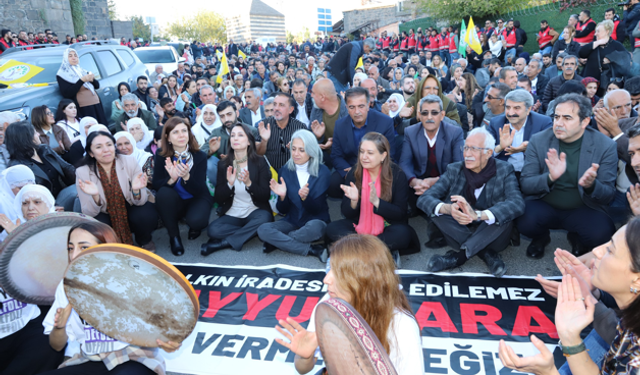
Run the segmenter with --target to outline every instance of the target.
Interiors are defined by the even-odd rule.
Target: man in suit
[[[391,154],[394,155],[394,142],[395,136],[393,126],[393,120],[388,116],[369,108],[369,91],[361,87],[355,87],[346,91],[345,96],[346,105],[349,115],[338,120],[335,125],[331,155],[333,165],[336,170],[332,175],[328,195],[335,198],[342,198],[343,193],[340,187],[348,171],[355,165],[358,160],[360,139],[368,132],[377,132],[383,134],[391,145]]]
[[[432,256],[428,264],[429,271],[436,272],[460,266],[477,254],[487,265],[494,276],[501,277],[506,271],[506,266],[497,253],[508,247],[513,221],[524,213],[525,203],[520,193],[513,167],[510,163],[492,157],[495,141],[489,132],[481,127],[470,131],[464,144],[464,162],[451,163],[436,184],[418,199],[418,208],[431,215],[434,223],[443,233],[448,244],[455,249],[442,256],[438,255]]]
[[[442,102],[437,95],[428,95],[420,100],[417,118],[422,122],[406,127],[399,164],[405,173],[409,182],[409,208],[416,213],[416,203],[419,197],[438,181],[439,177],[446,169],[449,163],[463,161],[462,148],[464,144],[464,139],[462,130],[453,120],[445,119]]]
[[[313,107],[313,103],[311,95],[308,91],[307,85],[305,81],[301,79],[296,79],[292,85],[292,95],[296,101],[297,109],[297,114],[296,119],[302,122],[309,127],[310,123],[311,112]]]
[[[533,136],[528,144],[521,176],[522,193],[526,196],[526,212],[518,221],[519,232],[532,239],[527,249],[527,256],[540,259],[544,254],[545,246],[550,243],[549,229],[563,229],[568,231],[568,239],[575,254],[581,254],[610,240],[615,230],[614,222],[606,213],[607,207],[614,196],[617,166],[616,143],[590,126],[591,104],[588,99],[577,94],[567,94],[557,98],[553,105],[554,121],[553,127],[542,131]]]
[[[260,120],[264,119],[266,117],[265,114],[264,109],[260,104],[262,93],[260,88],[255,87],[249,89],[245,92],[245,96],[246,106],[240,110],[239,114],[241,122],[248,124],[252,126],[257,126]]]

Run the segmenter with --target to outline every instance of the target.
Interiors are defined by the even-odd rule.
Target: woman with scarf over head
[[[153,134],[149,130],[144,121],[140,118],[134,117],[127,121],[127,131],[132,134],[136,142],[136,147],[142,150],[145,150],[153,140]]]
[[[212,104],[207,104],[202,107],[200,116],[198,116],[195,126],[191,129],[200,147],[202,147],[209,138],[211,136],[211,132],[215,129],[222,126],[222,123],[219,118],[217,112],[217,107]]]
[[[108,123],[99,97],[96,90],[100,88],[100,84],[92,72],[88,72],[79,66],[79,56],[73,48],[67,48],[63,55],[63,61],[57,73],[57,80],[62,96],[75,102],[78,110],[79,117],[91,116],[97,119],[99,123],[106,124]]]
[[[0,226],[5,227],[16,223],[20,211],[16,210],[13,203],[16,195],[23,187],[29,184],[35,184],[35,176],[32,170],[23,165],[17,165],[6,169],[0,174]],[[0,241],[4,240],[8,233],[4,230],[0,235]]]
[[[6,230],[2,233],[4,237],[12,232],[20,225],[28,221],[49,213],[57,212],[54,198],[50,191],[41,185],[29,184],[19,190],[12,202],[13,206],[13,210],[17,215],[16,221],[9,221],[0,214],[0,223]]]
[[[135,140],[130,132],[121,131],[115,134],[114,137],[116,141],[116,148],[121,155],[132,156],[135,158],[142,170],[147,176],[147,186],[151,186],[152,184],[154,164],[154,155],[151,153],[140,149],[135,146]]]
[[[133,244],[133,232],[136,241],[142,248],[154,252],[156,247],[152,240],[152,233],[157,225],[157,213],[152,203],[148,201],[150,193],[147,188],[147,177],[133,156],[120,155],[116,148],[116,142],[110,132],[100,129],[89,134],[86,143],[86,154],[79,167],[76,171],[76,184],[78,188],[78,195],[83,213],[113,227],[123,243]]]

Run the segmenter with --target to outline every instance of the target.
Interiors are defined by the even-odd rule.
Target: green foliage
[[[151,39],[151,29],[150,25],[145,24],[143,20],[142,16],[130,16],[129,19],[133,24],[133,36],[135,39],[142,38],[146,41]]]
[[[108,0],[108,7],[109,19],[113,21],[118,20],[117,8],[116,5],[115,0]]]
[[[74,29],[75,34],[84,34],[85,26],[85,21],[84,14],[82,8],[82,0],[70,0],[70,6],[71,10]]]
[[[205,42],[219,42],[223,44],[227,42],[226,27],[226,23],[223,17],[219,14],[213,11],[198,11],[195,16],[184,17],[181,19],[168,25],[166,32],[182,40]]]
[[[294,35],[290,31],[286,31],[286,43],[290,43],[294,41],[300,44],[305,42],[311,38],[311,34],[309,29],[310,28],[306,27]]]
[[[420,10],[429,15],[435,20],[453,23],[459,23],[463,18],[468,19],[469,16],[474,17],[474,22],[478,19],[499,15],[505,10],[515,6],[525,3],[521,0],[447,0],[446,2],[442,0],[418,0],[417,4]]]

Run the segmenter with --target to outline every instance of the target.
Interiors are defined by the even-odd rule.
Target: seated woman
[[[148,202],[147,177],[134,157],[121,155],[117,152],[114,138],[108,131],[98,130],[89,134],[86,145],[86,154],[79,167],[76,171],[78,191],[81,207],[83,213],[113,227],[122,243],[133,244],[132,231],[135,236],[136,242],[144,249],[154,252],[156,247],[152,240],[152,233],[157,225],[157,213],[152,203]]]
[[[156,199],[159,203],[156,207],[158,212],[168,231],[172,253],[177,256],[184,255],[184,248],[180,237],[178,223],[181,218],[186,217],[186,222],[189,227],[188,239],[193,240],[199,237],[203,229],[207,226],[210,215],[213,200],[206,184],[207,155],[200,151],[196,140],[186,120],[178,117],[173,117],[164,124],[160,148],[155,155],[153,189],[157,191]]]
[[[313,134],[306,130],[297,130],[291,138],[291,159],[279,170],[280,184],[271,178],[270,185],[271,189],[279,198],[277,204],[278,211],[286,217],[276,222],[262,224],[258,229],[258,236],[264,243],[263,252],[269,253],[278,248],[284,251],[305,256],[310,254],[316,256],[325,264],[327,259],[327,252],[324,245],[311,245],[311,243],[324,238],[326,227],[330,220],[327,202],[327,192],[330,174],[329,169],[322,164],[323,154]]]
[[[400,287],[401,283],[388,249],[385,244],[375,237],[366,235],[350,235],[336,242],[331,252],[331,268],[323,280],[329,290],[322,301],[332,298],[339,298],[350,304],[362,317],[367,322],[387,353],[398,375],[424,375],[424,366],[420,331],[419,327],[406,296]],[[315,319],[316,309],[314,308],[309,324],[306,330],[290,317],[285,320],[280,320],[276,328],[289,342],[279,339],[275,340],[295,353],[295,368],[301,374],[309,373],[315,365],[319,354],[317,337],[315,333]]]
[[[49,110],[47,106],[43,105],[34,108],[31,113],[31,122],[36,130],[40,139],[40,143],[48,146],[59,155],[64,156],[69,150],[71,146],[70,140],[65,130],[60,126],[56,124],[53,113]]]
[[[54,302],[44,320],[43,325],[45,334],[49,335],[49,344],[55,351],[60,352],[66,347],[65,355],[69,357],[58,369],[43,373],[49,375],[90,374],[105,374],[109,373],[133,375],[165,374],[165,363],[160,348],[169,353],[179,349],[181,343],[157,341],[159,348],[150,348],[134,346],[114,339],[102,334],[98,334],[97,330],[81,318],[69,303],[61,280],[56,290]],[[111,227],[102,223],[94,222],[78,223],[70,229],[68,237],[68,253],[70,262],[88,248],[99,244],[119,242],[118,237]]]
[[[132,134],[136,142],[136,147],[144,151],[150,144],[153,140],[153,133],[149,130],[147,126],[141,118],[132,118],[127,121],[127,131]]]
[[[381,133],[369,132],[362,139],[360,146],[359,161],[348,173],[345,177],[346,185],[340,185],[345,194],[341,206],[341,211],[345,218],[328,224],[326,232],[329,242],[334,242],[351,233],[370,234],[379,237],[389,248],[393,253],[394,259],[399,267],[399,250],[405,254],[419,251],[419,244],[415,230],[407,224],[407,178],[402,169],[391,161],[390,154],[390,146],[386,138]]]
[[[229,248],[240,251],[245,243],[257,234],[258,226],[273,220],[272,210],[269,204],[271,171],[264,157],[257,156],[255,139],[251,130],[247,125],[236,123],[231,129],[229,141],[229,145],[233,152],[229,152],[218,164],[217,182],[215,198],[220,208],[218,212],[219,218],[209,224],[208,233],[210,240],[201,246],[201,254],[205,256],[222,249]]]
[[[6,234],[10,234],[16,227],[25,222],[46,214],[56,212],[55,201],[49,190],[42,186],[34,184],[30,185],[25,185],[16,195],[13,201],[14,212],[17,212],[17,219],[11,222],[0,215],[0,223],[5,229]]]
[[[592,268],[585,268],[586,272],[574,273],[575,277],[568,274],[563,277],[562,283],[557,290],[557,302],[555,316],[555,323],[561,343],[561,349],[573,374],[588,375],[637,374],[640,355],[637,349],[640,341],[640,322],[637,318],[640,307],[638,295],[640,288],[640,218],[635,217],[617,231],[608,243],[593,250],[596,259]],[[621,318],[618,324],[617,333],[608,352],[605,356],[601,367],[593,361],[580,335],[582,331],[594,321],[594,312],[597,300],[592,293],[606,292],[612,297],[619,308]],[[545,345],[543,341],[532,335],[530,340],[541,354],[528,357],[520,357],[501,339],[499,349],[499,356],[505,367],[535,374],[559,374],[554,365],[553,355]]]
[[[16,194],[26,185],[31,184],[35,184],[35,176],[32,170],[24,165],[17,165],[5,169],[0,175],[0,217],[8,219],[15,222],[18,217],[19,211],[16,211],[13,204]],[[0,225],[2,225],[2,220],[0,220]]]
[[[71,144],[78,140],[81,133],[80,124],[80,120],[77,115],[77,109],[75,103],[69,99],[63,99],[59,102],[55,117],[56,125],[60,126],[66,132]]]
[[[182,92],[177,98],[175,106],[176,109],[181,112],[185,112],[189,106],[192,106],[192,97],[197,91],[196,84],[196,80],[185,80],[182,87]]]
[[[133,156],[147,177],[147,184],[149,187],[152,183],[154,164],[154,155],[146,151],[140,149],[135,146],[135,140],[131,133],[122,131],[115,134],[114,137],[116,141],[116,148],[120,154],[128,156]]]
[[[196,124],[193,126],[192,131],[196,138],[200,147],[202,147],[206,141],[210,138],[212,131],[217,128],[222,126],[222,123],[219,118],[217,112],[217,107],[212,104],[207,104],[202,107],[201,111],[201,115],[197,117]]]
[[[11,159],[9,166],[24,165],[31,169],[35,176],[37,184],[46,187],[56,199],[56,205],[63,207],[65,211],[73,211],[77,193],[75,183],[75,168],[64,160],[47,145],[40,144],[40,139],[33,127],[26,121],[22,121],[13,124],[5,130],[5,143]]]

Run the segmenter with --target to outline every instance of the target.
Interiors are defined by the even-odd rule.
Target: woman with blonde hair
[[[612,73],[610,66],[610,59],[615,60],[614,53],[618,53],[618,57],[622,54],[628,54],[628,52],[622,44],[611,37],[614,27],[612,20],[604,20],[597,25],[595,31],[596,40],[592,42],[585,44],[580,48],[578,56],[583,59],[587,59],[582,75],[584,77],[592,77],[602,82],[600,89],[600,94],[605,90],[604,83],[601,79],[601,75],[604,71],[612,78],[616,77]]]
[[[336,242],[331,250],[330,269],[324,279],[328,293],[321,301],[331,298],[340,298],[353,306],[367,323],[379,340],[399,375],[416,375],[424,373],[424,368],[420,330],[407,299],[401,288],[400,278],[395,272],[394,262],[386,245],[376,237],[369,235],[350,235]],[[311,371],[315,365],[318,357],[318,341],[315,332],[315,308],[306,330],[290,317],[285,320],[279,320],[279,325],[275,327],[288,341],[277,339],[275,340],[295,353],[295,368],[301,375]]]
[[[291,92],[290,85],[288,80],[286,77],[282,76],[277,79],[276,83],[276,87],[278,91],[288,94],[292,93]]]

